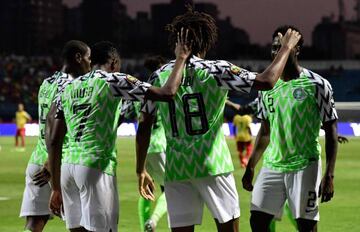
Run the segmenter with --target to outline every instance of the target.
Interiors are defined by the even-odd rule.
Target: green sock
[[[287,216],[291,223],[296,229],[296,230],[298,229],[296,220],[294,218],[292,214],[287,201],[286,202],[284,208],[284,214]]]
[[[155,208],[151,217],[151,218],[155,224],[156,225],[160,219],[167,211],[167,205],[165,196],[165,192],[164,194],[163,192],[157,200]]]
[[[151,201],[147,200],[142,197],[140,197],[138,201],[138,210],[140,226],[141,231],[144,231],[144,225],[146,221],[150,218],[151,205]]]
[[[270,232],[275,232],[276,230],[276,221],[274,218],[271,222],[271,223],[269,227]]]

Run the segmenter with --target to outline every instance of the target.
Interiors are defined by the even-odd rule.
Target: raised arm
[[[158,101],[167,101],[173,98],[177,91],[180,85],[182,80],[183,72],[187,60],[190,54],[191,54],[190,43],[187,42],[187,37],[183,30],[181,32],[181,38],[178,34],[178,42],[176,46],[175,51],[176,59],[174,67],[167,81],[164,86],[160,87],[155,87],[148,83],[143,82],[132,76],[127,74],[121,73],[108,73],[101,71],[95,71],[96,75],[100,75],[102,79],[105,78],[110,87],[112,94],[116,97],[120,97],[125,100],[138,101],[143,101],[145,97],[145,99]]]
[[[291,50],[296,46],[301,37],[298,32],[290,29],[289,28],[287,32],[283,38],[281,34],[279,34],[281,41],[282,45],[278,53],[275,58],[270,65],[265,70],[265,71],[257,75],[254,81],[254,88],[258,90],[267,90],[272,89],[281,75],[283,71],[287,61],[289,55]]]
[[[263,153],[267,147],[269,143],[270,139],[270,128],[269,123],[267,120],[263,120],[261,124],[261,127],[257,136],[253,152],[252,151],[251,157],[247,165],[246,170],[243,176],[242,180],[243,188],[248,191],[252,191],[253,189],[252,181],[254,176],[255,168],[258,162],[261,158]]]
[[[172,99],[175,95],[181,83],[183,75],[183,71],[185,67],[187,59],[191,54],[191,44],[188,40],[188,30],[184,31],[184,28],[181,28],[181,32],[178,35],[178,41],[175,48],[175,52],[176,58],[174,66],[169,78],[165,84],[160,88],[151,86],[146,93],[144,97],[151,100],[160,101],[167,101]]]

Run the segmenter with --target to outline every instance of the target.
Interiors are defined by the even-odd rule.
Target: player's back
[[[100,169],[111,175],[115,175],[116,161],[115,141],[116,139],[117,125],[120,113],[119,105],[121,102],[121,98],[117,98],[112,94],[109,86],[101,72],[93,71],[70,82],[65,88],[61,97],[61,101],[69,135],[69,140],[70,154],[62,160],[66,163],[78,164],[94,168]]]
[[[248,84],[242,80],[234,78],[231,72],[232,65],[225,61],[211,61],[193,57],[190,60],[185,71],[181,86],[173,100],[166,103],[158,103],[166,133],[167,145],[167,151],[166,180],[180,180],[196,178],[230,172],[233,168],[230,154],[222,129],[224,108],[228,90],[233,87],[240,89]],[[159,86],[163,86],[171,73],[174,63],[171,62],[157,71],[153,77],[153,84]],[[236,82],[239,86],[241,81],[242,87],[232,86]],[[241,72],[240,68],[235,72]]]

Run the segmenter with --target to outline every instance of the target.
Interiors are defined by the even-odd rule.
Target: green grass
[[[321,219],[319,226],[319,231],[324,231],[328,232],[337,231],[360,231],[360,214],[356,211],[360,209],[360,139],[350,138],[350,143],[339,146],[339,150],[335,176],[335,194],[334,198],[331,202],[320,205]],[[0,144],[2,148],[0,152],[0,197],[8,197],[10,200],[0,200],[0,231],[7,232],[23,231],[24,220],[18,217],[19,213],[24,185],[26,165],[32,150],[36,142],[36,138],[27,138],[27,148],[25,152],[15,152],[13,145],[13,138],[5,137],[0,137]],[[137,190],[137,181],[135,173],[135,165],[134,138],[122,138],[118,140],[118,182],[120,201],[120,212],[119,231],[124,232],[134,232],[139,231],[137,212],[137,201],[139,196]],[[244,170],[239,168],[239,163],[236,156],[235,144],[232,140],[228,140],[229,145],[233,155],[233,159],[236,169],[234,173],[236,180],[240,197],[241,216],[240,219],[240,231],[250,231],[248,220],[249,218],[249,207],[250,193],[245,191],[241,187],[241,180]],[[196,231],[215,231],[215,226],[210,214],[206,209],[203,219],[203,225],[196,227]],[[61,232],[66,230],[63,222],[56,218],[50,221],[44,231],[53,232]],[[286,232],[295,231],[292,227],[286,217],[277,225],[278,231],[282,231]],[[168,231],[167,227],[166,216],[160,222],[157,232]]]

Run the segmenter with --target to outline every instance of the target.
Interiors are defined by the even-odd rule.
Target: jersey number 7
[[[78,129],[75,136],[75,140],[76,142],[80,142],[80,139],[83,133],[83,129],[85,128],[85,124],[91,111],[91,105],[89,104],[80,104],[78,105],[74,105],[73,108],[73,114],[75,114],[75,115],[79,113],[79,111],[84,111],[78,127]]]

